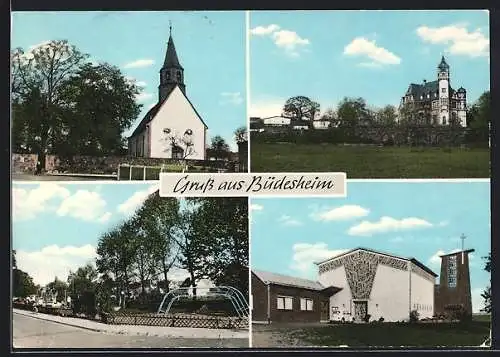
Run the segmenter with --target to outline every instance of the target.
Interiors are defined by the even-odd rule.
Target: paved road
[[[150,336],[140,336],[116,335],[96,332],[52,322],[13,313],[13,342],[14,348],[177,348],[181,347],[212,348],[218,348],[225,347],[229,348],[248,347],[248,339],[226,339],[222,340],[212,339],[182,338],[173,338]]]

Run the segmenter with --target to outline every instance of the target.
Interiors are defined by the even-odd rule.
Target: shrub
[[[419,321],[419,314],[417,310],[412,310],[410,313],[410,314],[409,318],[411,323],[415,323]]]
[[[366,314],[364,318],[364,322],[369,322],[371,317],[371,315],[370,314]]]
[[[380,322],[384,322],[384,318],[382,317],[380,317],[378,321]]]

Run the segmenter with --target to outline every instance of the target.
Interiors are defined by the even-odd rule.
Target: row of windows
[[[422,311],[433,311],[433,309],[432,305],[427,304],[423,304],[415,303],[413,305],[413,310]]]
[[[278,296],[277,299],[277,309],[280,310],[286,310],[290,311],[293,310],[293,303],[294,299],[293,297],[283,296]],[[300,310],[303,311],[313,311],[313,300],[308,298],[300,298]]]
[[[165,71],[167,72],[163,72],[163,81],[170,81],[171,79],[171,72],[169,71]],[[182,78],[182,76],[180,71],[177,71],[176,74],[176,78],[178,82],[181,82]]]

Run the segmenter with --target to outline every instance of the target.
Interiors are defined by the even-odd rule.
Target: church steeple
[[[172,27],[170,23],[169,31],[170,30],[166,53],[164,61],[163,66],[160,71],[159,97],[160,102],[164,100],[177,85],[185,95],[184,70],[179,61],[172,36]]]

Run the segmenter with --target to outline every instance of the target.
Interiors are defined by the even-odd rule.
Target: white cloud
[[[136,95],[136,100],[139,102],[143,102],[147,101],[153,97],[153,94],[143,92],[145,93],[140,93]]]
[[[142,88],[146,86],[148,84],[144,81],[139,81],[135,78],[130,76],[126,76],[125,79],[130,83],[132,83],[136,85],[137,86]]]
[[[37,214],[55,209],[54,200],[67,198],[70,194],[69,190],[55,183],[41,183],[35,188],[14,187],[12,191],[13,211],[13,220],[26,220],[35,218]]]
[[[442,221],[438,223],[438,226],[443,227],[448,226],[449,222],[450,221],[445,221],[447,220],[443,221]]]
[[[419,218],[414,217],[404,218],[400,220],[385,216],[376,222],[364,221],[352,227],[348,230],[348,234],[354,236],[370,236],[374,234],[380,233],[400,231],[421,228],[426,228],[434,226],[429,222]]]
[[[480,29],[469,31],[465,25],[458,24],[439,27],[434,27],[422,26],[418,27],[416,31],[418,36],[425,42],[433,44],[439,44],[446,45],[448,53],[459,55],[466,55],[472,57],[489,56],[489,38],[482,33]]]
[[[369,210],[362,207],[358,205],[345,205],[338,207],[324,210],[317,212],[313,212],[311,215],[312,218],[317,221],[334,221],[347,220],[355,218],[363,217],[369,214]]]
[[[273,100],[263,100],[251,101],[249,108],[249,115],[252,117],[258,117],[262,118],[274,116],[278,116],[282,114],[284,105],[287,99],[275,99]]]
[[[482,312],[481,310],[485,307],[484,303],[484,299],[481,295],[484,291],[487,288],[475,288],[471,290],[472,307],[473,313],[477,313]]]
[[[429,259],[429,263],[432,264],[436,265],[440,265],[441,261],[441,256],[448,254],[451,254],[460,251],[460,249],[454,249],[446,253],[444,250],[439,250],[434,253]]]
[[[244,102],[240,92],[223,92],[222,94],[221,92],[222,101],[221,99],[221,104],[229,104],[238,105]]]
[[[298,221],[300,220],[295,219],[288,215],[282,215],[279,219],[278,221],[283,225],[288,226],[298,226],[302,225],[302,222]]]
[[[132,215],[143,203],[147,198],[150,195],[158,190],[159,190],[159,184],[152,184],[149,188],[145,190],[137,191],[124,202],[118,206],[117,211],[125,215]]]
[[[250,210],[255,211],[261,211],[265,208],[262,205],[258,204],[251,204],[250,206]]]
[[[250,33],[253,35],[261,36],[265,35],[269,35],[279,30],[280,28],[279,26],[275,24],[270,24],[272,25],[264,26],[258,26],[250,30]]]
[[[94,246],[88,244],[80,247],[72,246],[59,247],[58,245],[45,246],[41,251],[28,252],[23,250],[16,250],[16,260],[19,269],[28,273],[33,279],[36,284],[45,285],[50,282],[57,276],[61,280],[66,281],[70,270],[75,271],[80,267],[88,263],[93,262],[96,256],[96,251]]]
[[[127,63],[122,67],[128,69],[133,68],[137,68],[148,67],[154,64],[155,62],[154,60],[150,59],[141,59],[131,62]]]
[[[440,265],[441,261],[441,256],[459,252],[462,250],[457,248],[451,250],[447,252],[441,249],[435,252],[429,259],[429,263],[432,264],[436,265]],[[469,263],[470,265],[474,264],[470,261],[474,259],[474,255],[469,253],[468,255],[469,257]]]
[[[298,243],[293,245],[293,259],[290,267],[305,275],[309,274],[315,277],[316,273],[315,270],[316,268],[314,263],[320,261],[345,253],[348,249],[329,250],[326,243],[319,242],[314,244],[304,243]]]
[[[310,40],[303,38],[294,31],[282,29],[277,24],[272,24],[267,26],[259,26],[250,30],[251,35],[263,36],[267,36],[271,38],[276,46],[284,50],[289,55],[293,57],[299,56],[299,49],[310,44]]]
[[[305,46],[310,44],[309,39],[301,38],[296,32],[287,30],[280,30],[273,33],[272,35],[275,45],[279,47],[285,49],[286,53],[294,57],[299,56],[298,50],[301,46]]]
[[[99,193],[86,190],[79,190],[75,193],[65,198],[61,203],[56,213],[60,216],[68,216],[87,221],[94,221],[105,222],[110,218],[111,214],[110,212],[106,212],[106,201],[101,197]]]
[[[362,56],[367,57],[372,60],[369,62],[364,62],[360,65],[365,66],[375,67],[383,65],[396,65],[401,63],[401,60],[398,56],[386,49],[377,45],[375,41],[371,41],[365,38],[361,37],[357,37],[350,43],[344,48],[344,55],[353,56]]]

